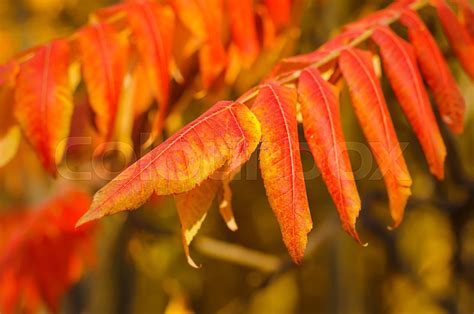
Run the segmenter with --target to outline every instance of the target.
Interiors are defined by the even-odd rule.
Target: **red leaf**
[[[305,136],[316,163],[321,172],[329,191],[338,211],[344,230],[359,242],[360,240],[355,228],[356,222],[361,206],[360,199],[354,179],[342,129],[339,108],[338,94],[333,86],[324,80],[316,69],[306,69],[302,74],[299,81],[298,91],[300,95],[301,107]]]
[[[267,8],[271,18],[273,22],[277,29],[277,31],[280,30],[289,24],[291,16],[291,0],[264,0],[264,3]]]
[[[145,0],[130,4],[128,11],[127,11],[131,28],[140,58],[147,70],[147,75],[153,92],[159,103],[159,109],[153,122],[151,134],[146,146],[152,144],[161,133],[168,106],[169,98],[169,83],[170,79],[169,68],[174,30],[174,15],[172,11],[169,7],[161,5],[155,2]]]
[[[60,299],[70,286],[79,280],[86,266],[90,266],[94,262],[93,241],[93,226],[89,225],[79,229],[74,228],[75,222],[87,209],[90,203],[90,197],[83,192],[70,189],[41,205],[26,211],[17,211],[0,217],[0,241],[0,260],[0,311],[4,313],[25,312],[37,312],[42,302],[53,312],[57,311],[60,303]]]
[[[128,56],[128,44],[124,37],[118,35],[109,24],[103,23],[86,27],[78,32],[78,42],[84,80],[89,93],[91,106],[95,112],[96,122],[99,132],[105,141],[109,141],[113,134],[123,81],[126,71]]]
[[[223,71],[227,63],[227,56],[221,38],[221,31],[223,23],[222,18],[222,0],[195,0],[197,3],[202,13],[206,29],[206,34],[207,36],[202,47],[199,52],[199,62],[203,87],[205,90],[209,89],[216,79]]]
[[[455,133],[460,134],[463,130],[463,122],[466,104],[460,90],[457,85],[442,54],[433,38],[419,17],[414,12],[406,10],[402,13],[400,22],[408,28],[408,35],[416,53],[419,65],[428,85],[432,91],[440,112],[442,119],[451,129]]]
[[[394,221],[394,226],[398,226],[402,219],[407,200],[411,193],[410,189],[412,182],[404,159],[397,138],[383,94],[382,89],[372,65],[372,55],[368,52],[356,49],[348,49],[341,52],[339,64],[349,87],[352,103],[361,126],[385,180],[388,192],[392,217]]]
[[[44,168],[52,175],[56,175],[56,164],[60,162],[63,156],[66,141],[69,131],[73,109],[72,94],[68,74],[70,51],[68,44],[65,40],[57,40],[36,49],[30,59],[20,65],[15,94],[15,115],[24,133],[35,149]]]
[[[420,74],[417,68],[415,55],[412,46],[397,36],[387,27],[380,26],[375,29],[372,38],[380,48],[384,68],[397,98],[405,114],[413,128],[418,138],[427,160],[431,172],[439,179],[444,178],[444,162],[446,154],[446,149],[438,127]]]
[[[445,2],[440,0],[431,0],[431,3],[436,7],[439,18],[450,45],[465,71],[469,75],[471,79],[474,79],[474,60],[472,56],[474,55],[474,40],[460,22],[455,14]]]
[[[307,234],[312,228],[312,222],[307,199],[299,147],[296,113],[297,94],[295,90],[274,84],[268,84],[261,87],[252,109],[261,123],[262,129],[262,143],[260,153],[260,166],[265,187],[270,204],[276,216],[281,228],[283,239],[293,260],[298,263],[303,259],[307,241]]]
[[[260,128],[257,120],[247,107],[239,103],[225,102],[219,102],[199,118],[171,137],[124,171],[96,194],[90,210],[79,222],[79,224],[121,211],[134,209],[142,205],[151,195],[153,191],[158,195],[165,195],[183,193],[189,191],[205,180],[218,169],[225,166],[227,172],[231,172],[245,162],[256,147],[260,139]]]
[[[469,0],[456,0],[453,2],[457,3],[458,7],[460,10],[461,16],[461,20],[464,27],[470,35],[471,39],[474,40],[474,9],[472,5],[467,1]]]
[[[256,58],[259,52],[259,45],[257,37],[255,21],[253,11],[253,0],[227,0],[227,10],[229,13],[230,23],[232,35],[232,39],[238,49],[244,65],[247,67],[251,65]]]

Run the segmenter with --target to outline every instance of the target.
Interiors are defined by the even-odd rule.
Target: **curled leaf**
[[[379,47],[382,58],[383,67],[405,115],[412,126],[417,136],[426,157],[431,172],[439,179],[444,178],[444,162],[446,154],[446,148],[443,141],[420,74],[418,70],[415,55],[412,46],[397,36],[388,27],[382,26],[378,26],[371,37]]]
[[[225,166],[225,172],[231,173],[247,160],[256,147],[260,139],[260,127],[255,117],[248,108],[239,103],[227,102],[219,102],[204,114],[154,149],[124,171],[96,193],[90,209],[81,219],[78,224],[122,211],[135,209],[143,204],[154,192],[158,195],[180,194],[189,191],[206,179],[220,168]]]
[[[284,242],[293,260],[298,263],[303,259],[307,241],[307,235],[312,228],[312,221],[308,204],[299,147],[296,113],[297,94],[294,89],[271,83],[261,87],[252,109],[261,123],[262,129],[262,143],[259,156],[262,175],[267,195],[271,206],[280,225]]]
[[[408,198],[411,194],[410,188],[412,183],[389,113],[383,94],[382,89],[372,65],[372,55],[368,52],[356,49],[346,49],[340,54],[339,63],[344,77],[348,84],[353,106],[361,127],[383,175],[388,192],[392,219],[394,220],[394,226],[398,226],[403,218],[404,211]]]

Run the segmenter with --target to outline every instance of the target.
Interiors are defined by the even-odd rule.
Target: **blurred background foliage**
[[[342,90],[341,104],[346,138],[352,148],[351,156],[364,206],[358,226],[363,240],[369,243],[368,248],[361,247],[342,231],[333,205],[308,151],[302,142],[303,160],[308,179],[307,187],[315,228],[311,235],[307,257],[301,266],[292,265],[282,243],[279,228],[267,201],[254,155],[232,186],[234,195],[233,203],[239,230],[233,233],[226,229],[214,205],[192,247],[192,254],[203,267],[198,271],[187,265],[180,242],[179,224],[173,202],[169,199],[154,199],[138,211],[105,219],[97,239],[99,259],[97,268],[68,293],[63,305],[63,312],[120,313],[350,313],[472,313],[474,309],[474,143],[474,88],[452,57],[448,60],[466,98],[468,110],[464,135],[454,138],[444,130],[448,146],[447,179],[438,183],[429,173],[417,142],[395,101],[388,84],[384,82],[387,97],[400,142],[406,143],[405,155],[414,180],[413,195],[404,221],[399,229],[390,232],[386,227],[390,223],[384,187],[368,149],[350,107],[347,89]],[[340,26],[370,12],[387,5],[389,1],[333,0],[306,0],[301,5],[301,22],[288,32],[284,49],[268,53],[258,67],[240,75],[234,87],[225,89],[218,94],[190,100],[183,115],[169,119],[167,127],[170,134],[192,120],[216,99],[234,97],[259,80],[279,55],[312,51],[334,34]],[[87,21],[87,15],[95,9],[114,3],[106,0],[2,0],[0,4],[0,62],[4,62],[17,52],[60,36],[69,34]],[[450,52],[431,11],[423,9],[423,16],[448,56]],[[27,175],[9,179],[38,188],[30,168]]]

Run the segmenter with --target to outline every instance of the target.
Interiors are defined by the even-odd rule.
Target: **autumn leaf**
[[[219,102],[199,118],[161,144],[124,171],[99,191],[95,196],[89,212],[80,219],[79,224],[121,211],[134,209],[142,205],[151,195],[153,191],[158,195],[180,194],[189,191],[205,180],[217,170],[225,165],[225,172],[231,173],[247,160],[256,147],[260,139],[260,127],[257,120],[247,107],[239,103],[227,102]]]
[[[0,66],[0,167],[4,166],[16,155],[21,138],[20,129],[15,120],[13,115],[14,99],[14,88],[19,68],[15,61],[4,65]]]
[[[255,60],[259,52],[259,45],[257,37],[253,6],[253,0],[227,0],[227,10],[229,13],[232,38],[240,53],[239,54],[245,67],[249,67]]]
[[[406,10],[402,13],[400,22],[408,28],[408,35],[416,53],[417,59],[424,77],[434,96],[443,121],[450,127],[453,132],[457,134],[462,133],[465,109],[466,105],[462,94],[450,70],[442,54],[433,38],[419,17],[414,12]]]
[[[356,222],[361,206],[360,200],[347,151],[341,124],[338,91],[330,84],[324,80],[316,69],[306,69],[302,74],[299,81],[298,90],[300,98],[305,136],[313,156],[326,184],[338,211],[344,230],[359,242],[361,242],[355,228]]]
[[[50,311],[58,312],[60,303],[60,299],[70,286],[78,281],[86,268],[92,265],[94,261],[93,244],[94,226],[90,224],[79,229],[75,229],[75,222],[87,209],[90,204],[90,197],[85,193],[72,188],[68,188],[43,204],[27,209],[16,209],[9,214],[5,214],[0,217],[0,308],[1,313],[30,312],[39,312],[41,304],[46,305]]]
[[[145,146],[150,146],[161,133],[168,106],[169,98],[169,84],[170,78],[169,67],[170,63],[174,29],[174,13],[170,8],[151,1],[142,1],[130,4],[127,12],[134,39],[138,52],[141,61],[145,67],[150,86],[159,104],[158,111],[155,116],[152,127],[151,134]]]
[[[185,193],[175,195],[176,205],[182,228],[182,239],[185,252],[188,262],[193,267],[198,268],[199,266],[190,258],[189,245],[200,228],[207,215],[207,213],[212,203],[217,192],[219,182],[211,179],[208,179],[190,191]]]
[[[307,199],[299,147],[296,113],[297,94],[295,90],[290,88],[271,83],[261,87],[252,109],[261,124],[262,130],[262,142],[259,155],[261,171],[267,195],[271,206],[279,222],[284,242],[293,260],[297,263],[302,261],[307,241],[307,234],[312,228],[312,222]]]
[[[431,0],[431,3],[436,7],[439,19],[450,45],[465,71],[470,77],[472,79],[474,79],[474,61],[472,57],[474,54],[474,39],[470,37],[468,30],[460,23],[457,17],[450,7],[443,0]]]
[[[270,16],[277,30],[280,30],[290,22],[291,14],[291,0],[264,0],[264,4],[268,10]]]
[[[222,25],[222,0],[195,0],[202,13],[204,20],[206,31],[206,37],[199,53],[198,57],[203,88],[207,90],[211,87],[215,80],[221,75],[227,64],[227,55],[221,39],[222,32],[218,25]]]
[[[470,4],[468,0],[455,0],[454,2],[456,3],[460,11],[461,22],[470,35],[471,39],[474,40],[474,8],[471,3]]]
[[[77,37],[83,76],[89,94],[91,106],[95,114],[96,125],[104,141],[109,141],[113,134],[123,81],[127,69],[128,57],[128,44],[124,37],[117,34],[109,24],[101,23],[85,27],[78,32]]]
[[[415,54],[411,45],[397,36],[388,27],[382,26],[378,26],[374,32],[372,38],[380,48],[384,69],[402,109],[413,128],[418,138],[427,160],[431,172],[439,179],[444,178],[444,161],[446,154],[446,149],[438,127],[420,74],[417,67]]]
[[[398,226],[402,220],[408,198],[411,194],[410,188],[412,183],[389,113],[381,87],[372,65],[372,54],[358,49],[347,49],[342,51],[339,60],[339,64],[350,91],[353,106],[361,127],[383,175],[388,192],[390,203],[391,215],[394,221],[394,226]]]
[[[14,113],[25,135],[35,149],[44,168],[52,175],[56,175],[56,166],[62,159],[67,138],[69,131],[73,109],[72,94],[68,74],[70,58],[70,49],[66,40],[56,40],[38,48],[33,52],[30,59],[21,64],[16,84]]]

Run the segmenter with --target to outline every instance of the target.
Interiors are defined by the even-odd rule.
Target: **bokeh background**
[[[350,106],[347,90],[343,89],[341,104],[345,134],[351,149],[351,159],[363,201],[363,208],[358,225],[362,239],[370,244],[366,247],[360,246],[341,230],[335,208],[307,150],[302,142],[304,167],[308,176],[307,187],[315,228],[311,234],[307,255],[301,266],[291,264],[282,243],[279,228],[267,201],[258,169],[258,160],[254,155],[232,185],[234,194],[233,205],[239,229],[235,234],[228,230],[220,217],[215,203],[191,249],[194,259],[203,266],[199,271],[188,266],[181,245],[179,223],[172,198],[156,199],[129,215],[122,214],[102,220],[97,237],[98,260],[95,268],[67,293],[61,311],[68,313],[183,313],[187,312],[208,313],[473,313],[474,306],[474,87],[452,56],[432,11],[423,9],[423,15],[445,54],[467,100],[466,128],[463,135],[455,138],[443,129],[448,148],[446,181],[438,182],[430,175],[415,137],[400,111],[387,82],[383,81],[389,106],[400,142],[406,144],[405,156],[414,181],[413,196],[408,206],[404,222],[396,231],[389,231],[388,204],[383,185]],[[88,13],[115,2],[102,0],[1,0],[0,5],[0,62],[6,61],[17,52],[60,36],[68,35],[87,22]],[[279,56],[311,51],[333,35],[341,25],[387,5],[389,1],[331,0],[307,0],[302,2],[299,22],[285,34],[285,41],[277,51],[267,53],[266,59],[249,72],[240,75],[235,84],[212,96],[218,99],[234,97],[262,78]],[[45,184],[33,161],[26,163],[22,160],[14,177],[1,179],[10,199],[42,195]],[[182,124],[195,118],[211,104],[212,98],[190,99],[178,122],[168,121],[168,130],[178,129]]]

